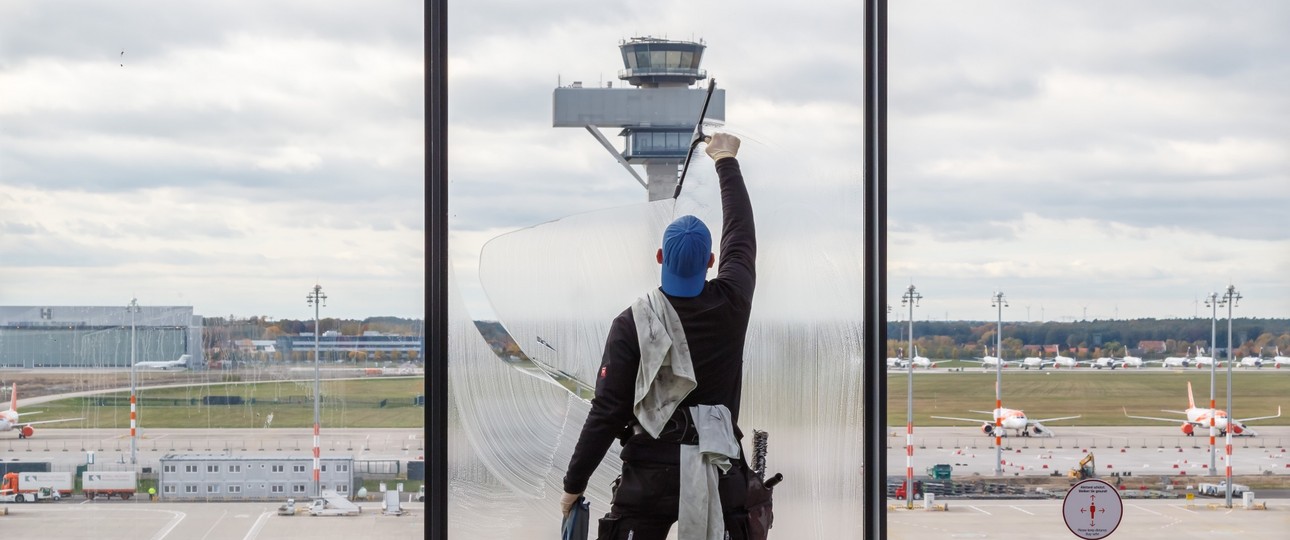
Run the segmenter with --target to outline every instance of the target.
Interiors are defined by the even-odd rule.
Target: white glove
[[[725,133],[717,133],[712,135],[706,147],[706,153],[712,158],[714,162],[727,157],[736,157],[740,144],[740,139],[732,135]]]
[[[564,493],[561,498],[560,503],[562,514],[562,519],[567,518],[571,512],[575,503],[582,494],[576,494]]]

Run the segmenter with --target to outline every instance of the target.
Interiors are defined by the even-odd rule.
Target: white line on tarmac
[[[1171,505],[1171,507],[1176,508],[1193,514],[1197,514],[1199,513],[1189,509],[1182,506],[1176,505]]]
[[[186,514],[182,512],[166,510],[160,510],[158,511],[169,513],[175,516],[166,526],[151,538],[151,540],[162,540],[181,522],[185,519]]]
[[[216,526],[228,515],[228,511],[224,510],[220,516],[215,521],[210,527],[205,535],[203,535],[202,540],[204,540],[214,531]]]
[[[267,522],[267,521],[272,514],[271,512],[263,512],[253,525],[243,540],[252,540],[258,537],[258,535]]]
[[[1126,506],[1130,506],[1151,514],[1160,516],[1164,514],[1159,513],[1138,505],[1130,504]]]
[[[1036,514],[1030,512],[1019,507],[1014,505],[1010,505],[1009,507],[1032,516]]]
[[[969,505],[968,507],[977,511],[983,513],[987,515],[993,515],[989,512],[981,509],[975,506],[971,506]]]

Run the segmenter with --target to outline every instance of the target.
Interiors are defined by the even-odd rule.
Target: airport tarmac
[[[1064,475],[1090,452],[1094,454],[1099,475],[1108,476],[1112,474],[1206,476],[1210,471],[1210,450],[1208,434],[1199,433],[1193,437],[1184,436],[1177,427],[1073,427],[1051,426],[1056,437],[1004,437],[1002,459],[1004,476],[1050,475],[1053,471]],[[994,437],[984,436],[975,426],[914,428],[913,466],[916,475],[924,478],[926,468],[943,463],[952,464],[956,479],[969,475],[994,476]],[[1233,437],[1233,475],[1290,474],[1290,426],[1267,426],[1258,428],[1258,437]],[[904,476],[906,459],[905,434],[903,429],[890,431],[887,440],[888,473],[894,476]],[[1224,438],[1218,437],[1215,464],[1220,474],[1224,472]]]
[[[48,503],[7,504],[8,515],[0,515],[0,523],[8,536],[18,538],[91,538],[95,540],[169,540],[192,539],[215,540],[300,540],[372,538],[381,539],[424,539],[425,521],[424,503],[402,503],[405,513],[399,516],[383,515],[379,503],[359,503],[363,510],[359,516],[316,517],[305,514],[281,517],[275,512],[279,503],[166,503],[134,499],[130,501],[95,501]]]
[[[952,500],[947,511],[926,511],[919,503],[913,511],[901,507],[887,512],[889,540],[982,539],[1066,540],[1078,537],[1066,527],[1061,500],[1010,500],[966,501]],[[1183,500],[1125,500],[1119,525],[1109,537],[1124,540],[1149,539],[1194,540],[1213,540],[1217,538],[1240,538],[1244,540],[1285,540],[1290,522],[1290,500],[1269,500],[1267,510],[1229,509],[1210,500],[1197,500],[1189,504]]]

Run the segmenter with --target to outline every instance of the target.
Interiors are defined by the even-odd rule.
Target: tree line
[[[1227,320],[1219,320],[1216,329],[1217,339],[1211,344],[1211,319],[1134,319],[1130,320],[1101,320],[1070,322],[1004,322],[1002,326],[1002,357],[1011,359],[1040,355],[1037,348],[1058,345],[1065,355],[1081,359],[1090,359],[1105,356],[1123,357],[1126,351],[1144,358],[1158,358],[1194,354],[1198,349],[1227,351]],[[987,345],[993,353],[998,327],[996,322],[972,321],[913,321],[914,344],[921,356],[942,359],[969,359],[983,356]],[[1253,356],[1269,357],[1279,348],[1283,355],[1290,355],[1290,319],[1233,318],[1232,325],[1234,357]],[[909,347],[909,322],[887,322],[887,355],[893,357]],[[1138,348],[1144,342],[1163,342],[1164,351]]]

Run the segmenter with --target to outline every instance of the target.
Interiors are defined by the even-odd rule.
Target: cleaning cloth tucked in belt
[[[678,315],[661,290],[655,289],[632,305],[632,314],[636,327],[641,354],[641,358],[636,379],[633,411],[639,423],[652,437],[657,438],[679,404],[697,385],[687,340]]]
[[[739,443],[734,435],[731,414],[725,405],[699,405],[690,408],[699,439],[697,445],[680,445],[680,505],[678,511],[678,539],[683,540],[723,540],[726,532],[718,486],[719,474],[729,471],[733,460],[739,459],[741,451]]]

